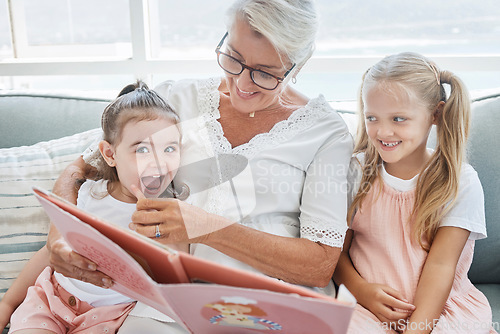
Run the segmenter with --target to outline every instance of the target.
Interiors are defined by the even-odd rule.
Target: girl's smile
[[[426,148],[427,140],[433,121],[432,112],[422,105],[415,102],[409,97],[405,97],[401,87],[394,84],[386,84],[382,87],[377,85],[367,91],[364,97],[366,131],[371,142],[375,147],[384,162],[387,172],[394,176],[404,179],[410,179],[419,173],[428,160],[430,156]]]
[[[392,150],[396,148],[396,146],[397,146],[402,143],[402,141],[388,142],[380,140],[378,141],[382,144],[382,149],[387,150]]]

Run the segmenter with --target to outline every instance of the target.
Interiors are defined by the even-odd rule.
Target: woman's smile
[[[235,85],[236,91],[237,93],[240,98],[245,99],[249,99],[255,96],[258,92],[250,92],[244,91],[240,89],[236,86]]]

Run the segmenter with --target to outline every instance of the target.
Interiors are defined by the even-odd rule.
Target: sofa
[[[26,262],[44,244],[48,230],[49,220],[32,194],[31,187],[37,186],[50,190],[61,171],[82,153],[96,137],[99,131],[101,112],[110,101],[105,98],[96,98],[80,93],[0,90],[0,249],[0,298],[3,296]],[[488,238],[476,242],[475,256],[469,274],[470,279],[488,298],[493,310],[493,320],[496,330],[500,330],[500,240],[500,153],[493,143],[500,143],[500,132],[497,128],[500,124],[500,88],[487,94],[476,94],[472,101],[473,115],[470,140],[468,146],[468,159],[478,173],[484,189]],[[353,134],[356,130],[355,103],[349,102],[332,102],[332,106],[340,112]]]

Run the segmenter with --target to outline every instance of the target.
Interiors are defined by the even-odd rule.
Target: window
[[[312,94],[311,87],[328,87],[324,94],[330,99],[350,99],[354,97],[360,83],[362,73],[382,56],[405,51],[419,52],[435,60],[441,68],[453,71],[462,78],[471,91],[500,86],[500,8],[496,0],[487,0],[479,2],[471,0],[444,0],[440,1],[422,0],[410,0],[406,1],[392,0],[375,1],[363,0],[339,0],[334,2],[327,0],[317,0],[317,6],[322,17],[315,56],[320,59],[330,57],[328,64],[322,61],[316,66],[307,68],[298,82],[304,92]],[[331,72],[322,70],[327,66],[331,68]]]
[[[61,57],[82,57],[113,56],[128,57],[132,56],[130,20],[128,0],[111,0],[107,1],[91,0],[82,1],[62,0],[17,0],[10,2],[10,10],[13,18],[12,23],[13,38],[16,44],[17,57],[22,58],[48,57],[52,58]]]
[[[111,90],[113,95],[132,78],[142,78],[154,86],[163,80],[224,75],[216,64],[214,49],[225,30],[225,12],[232,2],[227,0],[191,0],[185,1],[163,0],[89,0],[85,1],[71,0],[0,0],[0,81],[0,88],[37,88],[41,87],[62,88]],[[431,57],[444,69],[450,70],[461,76],[471,90],[500,87],[500,8],[495,0],[452,0],[435,1],[427,0],[385,0],[381,1],[359,0],[316,0],[321,22],[315,54],[298,76],[296,87],[309,96],[317,96],[320,92],[329,100],[355,99],[362,73],[384,55],[405,51],[416,51]],[[11,38],[15,40],[14,49]]]
[[[473,1],[469,0],[410,0],[358,1],[341,0],[337,1],[319,0],[318,5],[322,18],[321,30],[318,37],[317,55],[323,56],[354,55],[383,55],[406,51],[413,51],[429,55],[443,55],[500,54],[500,8],[496,0]]]
[[[215,55],[214,50],[216,45],[225,31],[225,12],[232,2],[227,0],[211,1],[165,1],[160,0],[150,5],[150,15],[152,23],[151,29],[152,33],[157,30],[158,36],[158,52],[153,53],[153,57],[168,59],[215,59]],[[156,15],[156,20],[152,18]]]
[[[9,58],[13,57],[13,51],[11,41],[9,22],[9,17],[8,13],[7,2],[0,2],[0,59]]]

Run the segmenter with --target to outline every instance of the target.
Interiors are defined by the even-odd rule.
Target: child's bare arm
[[[434,325],[439,319],[452,287],[458,261],[471,231],[455,227],[440,227],[431,246],[428,256],[423,268],[419,281],[414,302],[416,308],[409,320],[409,325],[405,333],[430,333]]]
[[[0,303],[0,328],[4,328],[9,322],[10,316],[14,311],[23,301],[26,295],[28,288],[34,284],[39,275],[49,264],[48,251],[45,245],[29,260],[19,275],[5,294]]]

